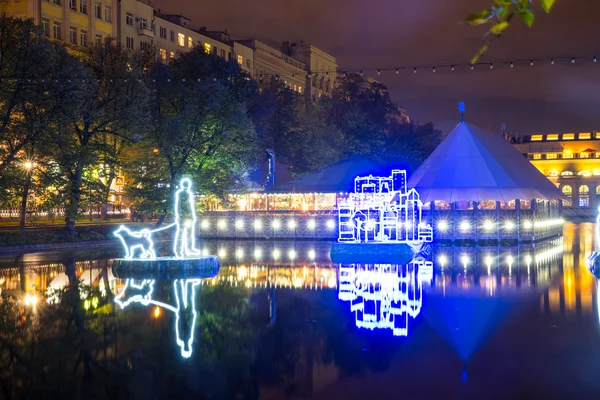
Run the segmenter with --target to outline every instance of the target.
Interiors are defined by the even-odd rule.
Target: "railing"
[[[37,217],[45,217],[49,219],[64,216],[65,212],[64,206],[50,209],[33,207],[34,208],[27,208],[26,213],[28,216]],[[130,211],[128,207],[124,207],[113,205],[107,205],[107,208],[105,212],[106,215],[118,215],[129,214]],[[8,208],[0,209],[0,218],[18,218],[20,215],[20,207],[14,207],[12,208]],[[103,213],[102,206],[93,206],[90,208],[86,208],[82,213],[82,215],[89,215],[91,210],[91,215],[102,215]]]

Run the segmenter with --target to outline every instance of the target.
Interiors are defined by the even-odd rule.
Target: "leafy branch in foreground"
[[[532,27],[535,20],[534,0],[494,0],[494,4],[490,7],[479,12],[470,15],[463,21],[473,26],[488,25],[491,27],[486,34],[486,39],[485,43],[471,60],[472,65],[488,51],[490,44],[490,36],[494,36],[498,37],[509,28],[514,17],[518,16],[528,27]],[[539,0],[542,9],[548,14],[555,4],[557,0]]]

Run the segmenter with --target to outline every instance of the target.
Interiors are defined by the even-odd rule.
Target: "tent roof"
[[[486,200],[493,200],[505,202],[516,199],[530,200],[535,199],[556,200],[565,198],[560,191],[517,150],[501,137],[466,123],[461,122],[410,177],[408,184],[419,192],[423,202],[438,200],[453,202],[463,200],[479,201]]]
[[[371,174],[378,174],[381,169],[381,165],[366,157],[361,155],[356,155],[349,158],[333,164],[313,173],[308,174],[296,179],[276,187],[275,192],[314,193],[327,193],[352,192],[354,187],[354,179],[358,176],[363,176]]]

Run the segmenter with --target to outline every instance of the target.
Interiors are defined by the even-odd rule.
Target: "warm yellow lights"
[[[161,314],[161,310],[160,307],[156,306],[155,308],[154,306],[153,314],[154,318],[159,318]]]
[[[543,135],[539,134],[537,135],[532,135],[531,137],[531,141],[542,141],[543,139]]]
[[[575,138],[575,137],[574,133],[566,133],[562,135],[562,140],[574,140]]]
[[[559,139],[559,135],[557,134],[548,134],[546,138],[546,140],[557,140]]]

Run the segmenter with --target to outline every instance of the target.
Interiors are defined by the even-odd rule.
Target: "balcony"
[[[155,34],[154,31],[146,27],[139,26],[137,30],[138,35],[141,36],[145,36],[149,38],[154,38]]]

